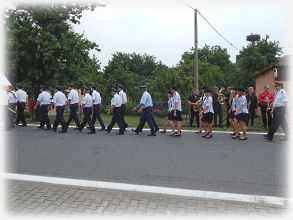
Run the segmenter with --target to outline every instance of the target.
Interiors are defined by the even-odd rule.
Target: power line
[[[212,24],[200,13],[201,12],[197,10],[197,11],[206,22],[211,26],[214,31],[216,31],[217,34],[229,44],[236,49],[240,51],[241,50],[230,42],[216,30],[213,26],[214,25],[210,25]]]

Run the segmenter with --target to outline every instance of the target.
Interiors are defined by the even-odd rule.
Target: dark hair
[[[94,85],[90,86],[94,89],[96,89],[96,86]]]
[[[124,89],[124,86],[122,84],[118,84],[117,87],[118,88]]]
[[[177,90],[177,86],[173,85],[172,87],[171,85],[171,89],[175,90],[176,92]]]

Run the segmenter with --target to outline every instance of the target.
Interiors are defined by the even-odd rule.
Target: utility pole
[[[194,68],[195,72],[195,88],[199,89],[198,74],[198,39],[197,22],[197,9],[194,9],[194,60],[195,64]]]

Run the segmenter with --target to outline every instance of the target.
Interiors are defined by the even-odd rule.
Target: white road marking
[[[288,204],[288,198],[266,196],[254,195],[238,194],[218,192],[209,191],[189,190],[188,189],[172,188],[153,186],[119,183],[88,180],[74,179],[54,177],[41,176],[21,174],[9,173],[4,173],[4,179],[15,180],[29,181],[46,183],[64,185],[84,187],[88,187],[104,189],[121,190],[126,191],[139,192],[159,194],[164,194],[168,195],[190,197],[195,198],[210,199],[230,201],[262,204],[269,205],[284,206]]]
[[[247,134],[254,134],[263,135],[268,133],[266,132],[256,132],[248,131]],[[218,133],[229,134],[232,132],[230,131],[213,131],[213,133]],[[182,130],[182,132],[190,133],[194,133],[197,131],[193,130]],[[40,125],[35,124],[26,124],[29,126],[32,126],[36,127]],[[284,136],[284,133],[275,133],[275,135],[279,135]],[[131,129],[136,129],[134,128],[128,128],[125,130],[131,131]],[[71,128],[75,128],[77,126],[68,126]],[[113,130],[118,130],[119,128],[114,127]],[[167,129],[167,132],[171,132],[173,130]],[[143,129],[143,131],[149,131],[149,129]],[[95,127],[96,129],[100,129],[102,127]]]

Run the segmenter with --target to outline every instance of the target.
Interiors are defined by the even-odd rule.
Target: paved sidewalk
[[[142,215],[146,216],[167,215],[232,215],[257,215],[274,216],[281,215],[287,212],[288,206],[279,206],[255,204],[233,202],[228,201],[201,199],[156,194],[110,190],[82,187],[76,187],[35,182],[11,180],[6,180],[5,201],[6,199],[6,211],[11,214],[16,215],[99,215],[105,216],[110,215],[118,216],[125,215]]]

